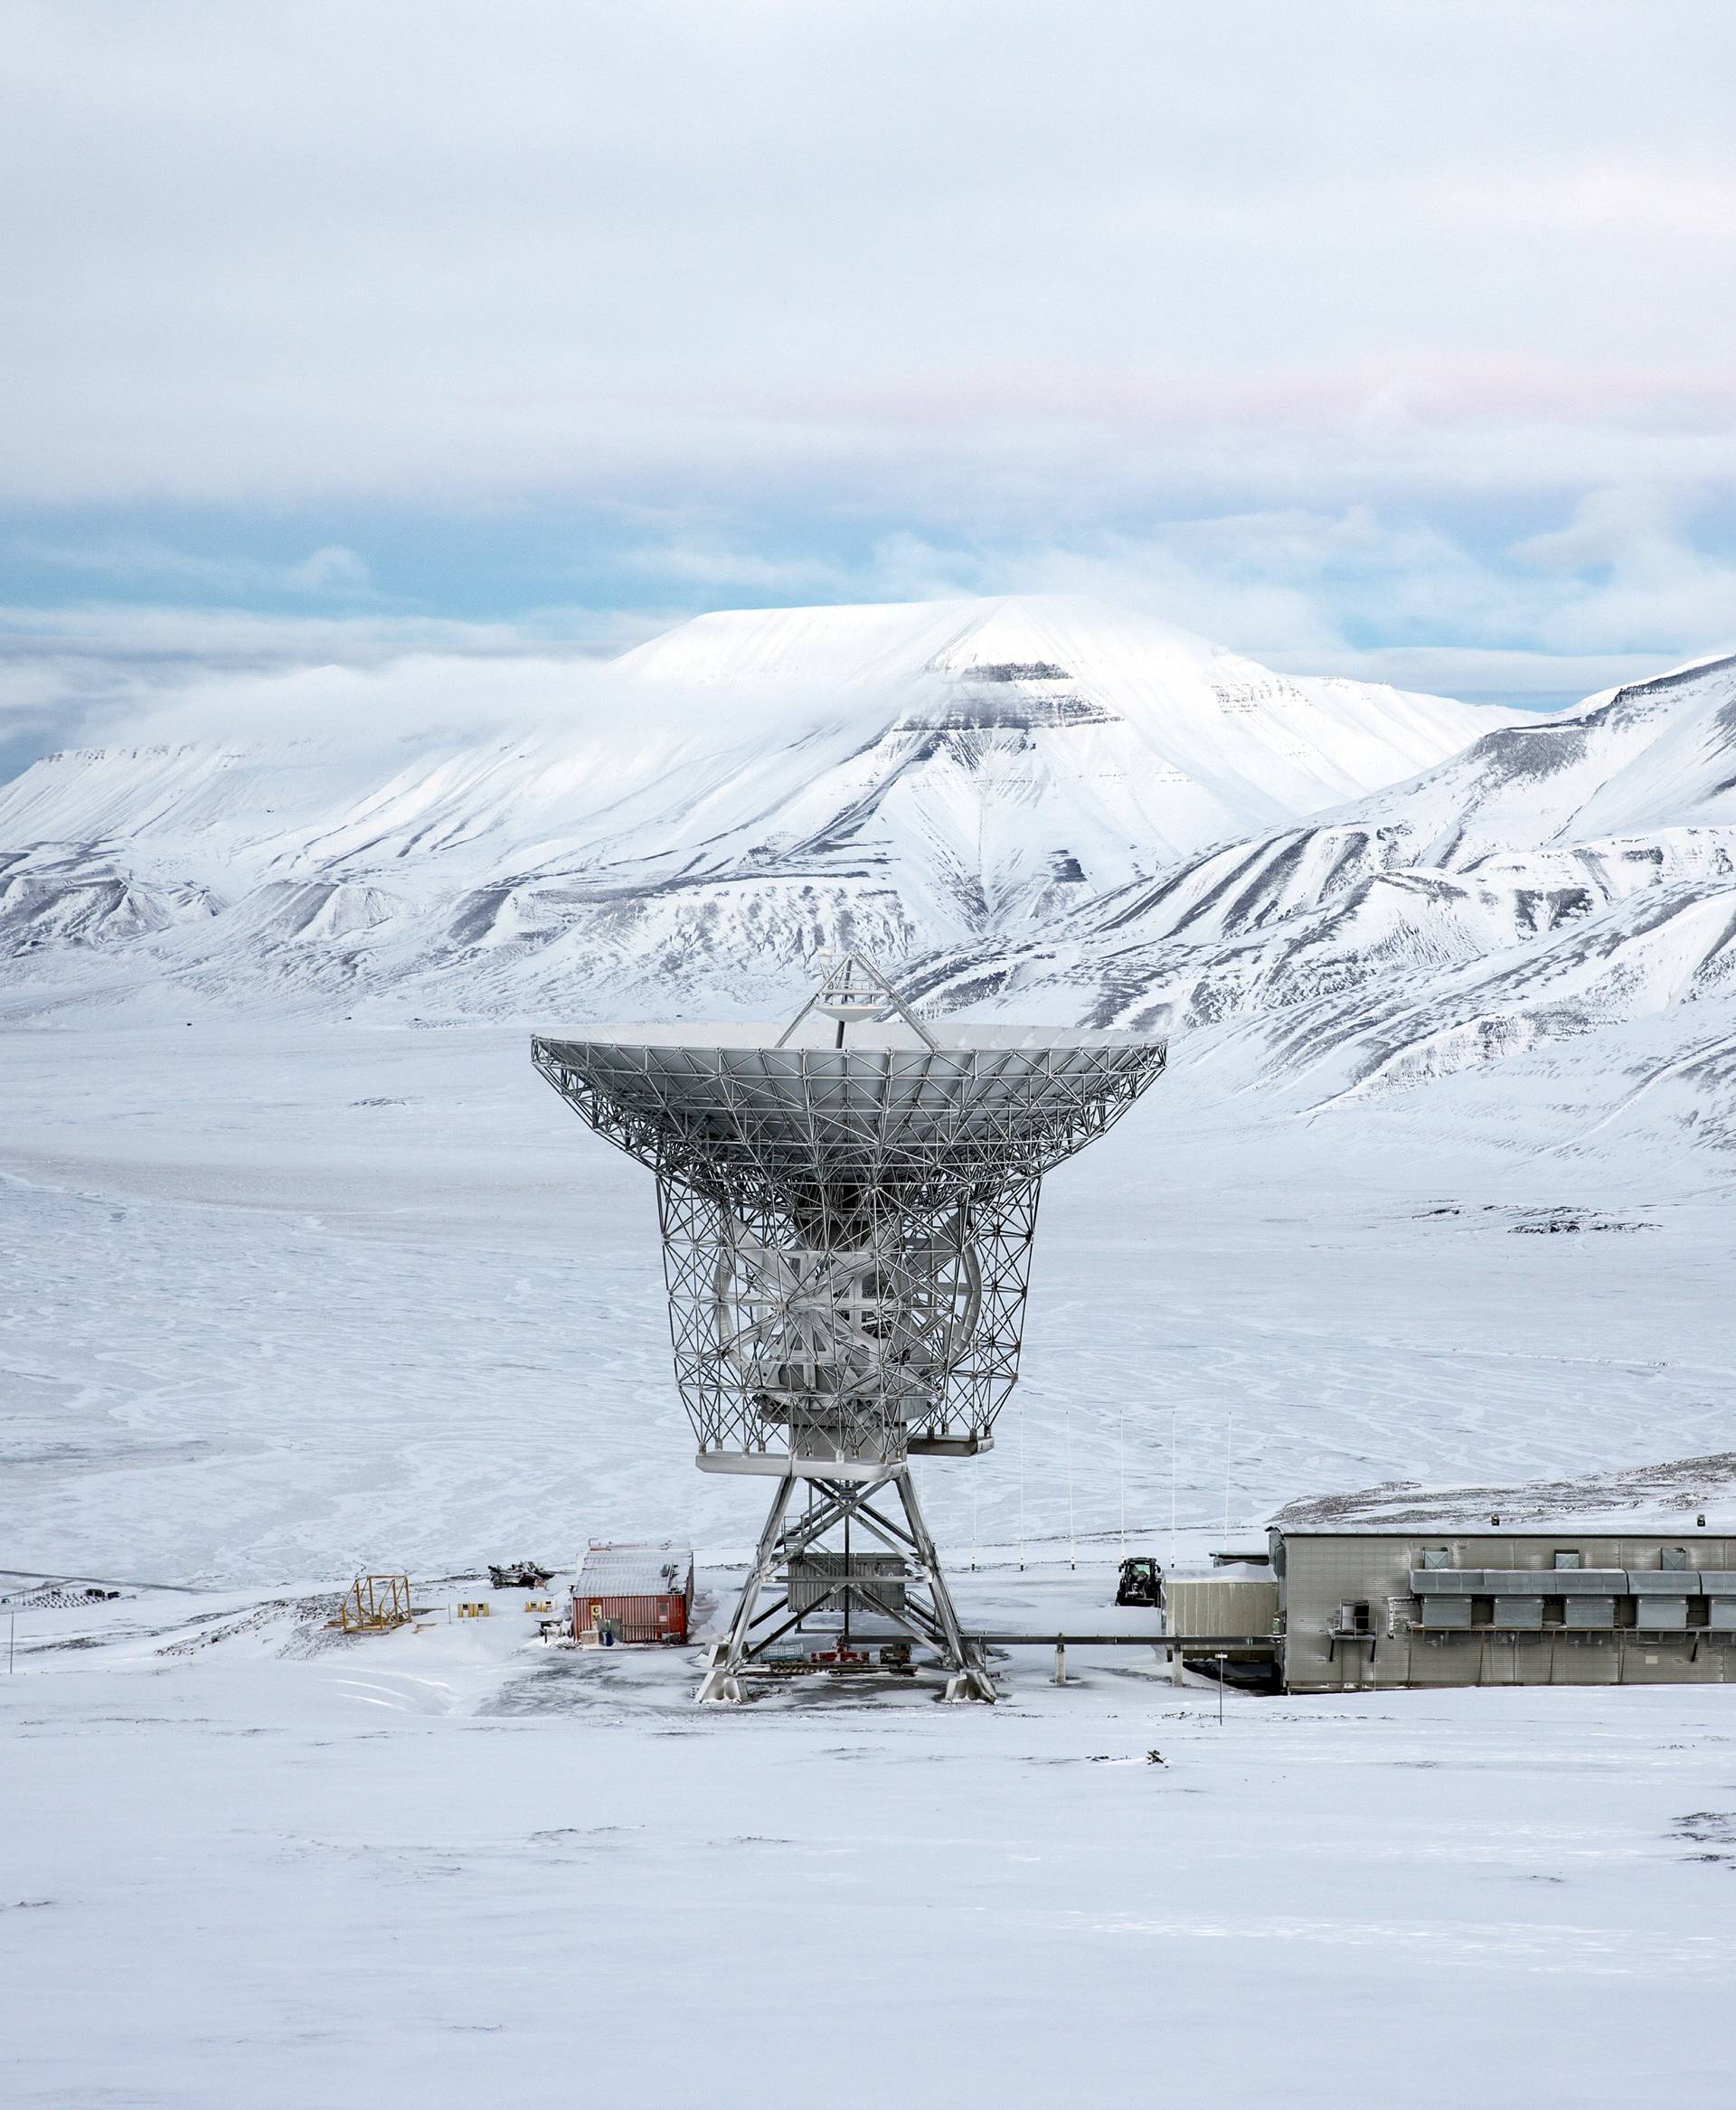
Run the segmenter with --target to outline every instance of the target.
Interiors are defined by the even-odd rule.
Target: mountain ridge
[[[1722,655],[1590,700],[1542,724],[1496,729],[1434,769],[1288,829],[1211,852],[1059,918],[1024,947],[979,948],[925,963],[919,983],[937,1004],[1011,1003],[1043,1014],[1242,1036],[1273,1080],[1300,1080],[1316,1104],[1420,1084],[1648,1017],[1678,1016],[1689,1034],[1736,1004],[1736,657]],[[1600,836],[1578,832],[1607,824],[1628,832]]]
[[[33,887],[0,895],[0,928],[30,951],[57,928],[42,900],[44,845],[90,911],[59,933],[86,945],[155,943],[165,972],[205,974],[198,960],[228,937],[269,947],[281,896],[239,913],[253,889],[314,882],[364,890],[367,915],[335,918],[346,938],[368,931],[382,982],[434,975],[447,1001],[473,951],[476,997],[493,1007],[511,1001],[508,952],[528,966],[524,986],[572,979],[614,991],[637,952],[679,981],[684,964],[767,987],[821,945],[866,940],[905,952],[1017,932],[1188,852],[1439,760],[1491,719],[1486,710],[1343,683],[1300,683],[1162,624],[1063,597],[704,616],[619,657],[574,721],[467,740],[445,733],[387,757],[290,740],[273,749],[161,744],[51,758],[0,792],[0,842],[37,864]],[[350,984],[368,964],[362,954],[313,969],[306,944],[275,962],[293,984]],[[230,969],[269,981],[250,954]]]
[[[144,744],[48,759],[0,792],[0,930],[11,947],[4,1003],[14,1018],[174,1004],[465,1019],[779,1013],[826,948],[859,947],[901,966],[910,990],[938,1013],[984,1009],[1177,1033],[1203,1066],[1319,1108],[1366,1101],[1505,1065],[1547,1064],[1571,1043],[1656,1022],[1646,1060],[1694,1086],[1703,1135],[1736,1138],[1736,1075],[1724,1079],[1722,1017],[1736,1049],[1736,656],[1694,661],[1541,719],[1276,674],[1170,626],[1067,599],[730,613],[699,618],[620,657],[564,722],[361,742]]]

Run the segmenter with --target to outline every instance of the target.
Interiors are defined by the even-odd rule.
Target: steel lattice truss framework
[[[699,1440],[701,1464],[739,1470],[882,1473],[911,1451],[966,1455],[984,1447],[1017,1376],[1029,1260],[1043,1173],[1110,1126],[1162,1070],[1161,1043],[1104,1039],[1033,1047],[799,1049],[673,1046],[537,1040],[535,1064],[592,1128],[656,1172],[677,1380]]]
[[[677,1381],[708,1469],[777,1474],[770,1512],[726,1637],[714,1644],[701,1699],[739,1700],[748,1666],[810,1615],[777,1579],[841,1531],[840,1588],[824,1594],[844,1622],[881,1604],[871,1587],[851,1580],[850,1528],[904,1562],[909,1584],[892,1619],[948,1670],[948,1698],[994,1699],[981,1649],[962,1632],[907,1465],[910,1454],[972,1455],[984,1448],[1017,1377],[1030,1255],[1043,1174],[1111,1126],[1163,1070],[1164,1045],[1124,1033],[1056,1037],[978,1028],[940,1035],[905,1007],[870,961],[846,955],[785,1031],[688,1037],[535,1040],[534,1063],[593,1130],[656,1173]],[[790,1046],[799,1028],[830,1045]],[[792,1507],[806,1483],[807,1512]]]
[[[840,1584],[826,1599],[841,1611],[846,1637],[851,1610],[884,1615],[947,1667],[948,1699],[994,1700],[995,1694],[980,1647],[962,1629],[908,1469],[869,1483],[781,1478],[727,1634],[710,1652],[710,1666],[697,1695],[701,1700],[738,1701],[743,1698],[742,1672],[811,1614],[792,1603],[792,1561],[812,1554],[822,1540],[843,1527],[852,1525],[901,1559],[907,1579],[899,1603],[891,1605],[872,1580],[859,1581],[849,1553],[832,1559]],[[782,1571],[786,1578],[783,1593],[761,1606],[760,1597]],[[804,1484],[809,1496],[807,1514],[792,1515],[793,1497]],[[889,1489],[902,1509],[901,1519],[890,1515],[883,1496]]]

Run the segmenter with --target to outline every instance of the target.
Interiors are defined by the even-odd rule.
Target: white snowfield
[[[784,1693],[725,1716],[695,1714],[686,1653],[542,1651],[519,1600],[496,1595],[489,1620],[447,1624],[467,1584],[420,1588],[424,1629],[322,1647],[331,1599],[183,1601],[141,1595],[98,1610],[35,1613],[31,1653],[4,1694],[8,2102],[264,2110],[438,2110],[598,2103],[745,2110],[791,2093],[823,2054],[826,2099],[850,2110],[1211,2102],[1225,2092],[1293,2107],[1578,2105],[1647,2096],[1703,2110],[1729,2102],[1726,1995],[1736,1870],[1735,1757],[1726,1691],[1524,1691],[1306,1702],[1249,1700],[1168,1688],[1144,1651],[1071,1653],[1069,1687],[1046,1684],[1052,1658],[1024,1650],[1011,1697],[992,1710],[934,1706],[924,1694]],[[1316,2041],[1348,1999],[1358,2017],[1350,2046]],[[1072,1579],[1107,1589],[1105,1563]]]
[[[649,1179],[590,1135],[532,1070],[520,1033],[204,1022],[7,1032],[0,1267],[15,1285],[0,1327],[7,1567],[196,1587],[57,1608],[20,1580],[17,1672],[0,1681],[9,2100],[262,2109],[615,2100],[729,2110],[762,2103],[822,2025],[847,2051],[827,2090],[840,2105],[1191,2102],[1229,2086],[1297,2106],[1572,2105],[1644,2088],[1699,2110],[1729,2101],[1730,2053],[1715,2026],[1636,2030],[1633,2015],[1718,2006],[1736,1923],[1736,1720],[1723,1688],[1502,1691],[1279,1701],[1175,1689],[1146,1652],[1071,1650],[1066,1689],[1042,1648],[1011,1655],[995,1709],[941,1708],[923,1691],[798,1690],[736,1711],[694,1710],[693,1655],[546,1652],[521,1593],[498,1593],[487,1623],[446,1623],[487,1559],[538,1557],[568,1578],[588,1539],[675,1538],[699,1547],[703,1617],[729,1601],[760,1505],[698,1471],[670,1380]],[[1105,1144],[1050,1178],[1038,1241],[1024,1380],[986,1461],[925,1466],[922,1493],[973,1616],[1012,1631],[1108,1631],[1118,1547],[1189,1558],[1244,1539],[1279,1502],[1388,1482],[1505,1484],[1534,1475],[1691,1500],[1703,1483],[1643,1469],[1731,1448],[1731,1210],[1704,1156],[1637,1126],[1590,1126],[1573,1078],[1523,1060],[1302,1122],[1222,1091],[1182,1041],[1174,1069]],[[320,1624],[353,1573],[400,1568],[413,1575],[426,1631],[334,1642]],[[1357,2004],[1354,2054],[1307,2049],[1349,1997]]]
[[[729,1598],[759,1508],[736,1483],[698,1473],[671,1378],[651,1180],[589,1134],[530,1069],[528,1031],[793,1009],[816,945],[851,937],[918,966],[933,1006],[1021,1025],[1174,1026],[1169,1072],[1109,1137],[1046,1182],[1021,1386],[986,1460],[925,1462],[921,1494],[973,1616],[1021,1631],[1110,1630],[1114,1556],[1241,1545],[1279,1506],[1360,1492],[1366,1520],[1498,1492],[1579,1513],[1701,1501],[1736,1440],[1730,1148],[1736,1135],[1736,998],[1725,978],[1731,669],[1708,665],[1523,727],[1391,706],[1387,762],[1351,737],[1368,694],[1242,696],[1212,648],[1023,606],[707,619],[614,672],[681,710],[482,749],[460,740],[368,779],[351,754],[150,753],[40,765],[0,796],[12,954],[0,981],[0,1565],[17,1569],[16,1671],[0,1677],[0,1938],[8,2104],[227,2110],[614,2103],[734,2110],[797,2086],[822,2047],[834,2103],[1104,2106],[1247,2096],[1303,2110],[1567,2110],[1618,2094],[1724,2110],[1733,2066],[1718,2019],[1736,1924],[1736,1719],[1725,1687],[1250,1699],[1175,1687],[1142,1649],[1011,1658],[993,1710],[815,1686],[699,1712],[691,1654],[545,1651],[518,1592],[480,1623],[447,1620],[487,1560],[534,1557],[569,1578],[590,1538],[695,1545],[704,1618]],[[337,1591],[371,1569],[411,1574],[420,1628],[344,1641],[324,1629]],[[1175,728],[1217,727],[1212,770]]]

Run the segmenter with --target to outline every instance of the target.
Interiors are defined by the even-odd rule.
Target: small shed
[[[582,1645],[606,1645],[611,1643],[682,1643],[687,1639],[693,1592],[693,1559],[691,1549],[667,1544],[623,1545],[591,1543],[583,1558],[574,1588],[572,1612],[574,1639]]]

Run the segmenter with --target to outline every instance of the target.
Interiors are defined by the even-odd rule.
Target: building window
[[[1452,1565],[1449,1550],[1445,1548],[1421,1548],[1420,1551],[1419,1568],[1423,1570],[1445,1570],[1450,1568]]]
[[[1584,1564],[1582,1555],[1580,1550],[1556,1549],[1553,1553],[1552,1567],[1556,1571],[1569,1571],[1580,1569]]]
[[[1687,1571],[1691,1565],[1687,1550],[1683,1548],[1665,1548],[1660,1551],[1659,1567],[1663,1571]]]

